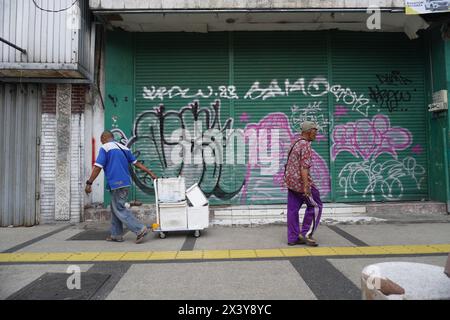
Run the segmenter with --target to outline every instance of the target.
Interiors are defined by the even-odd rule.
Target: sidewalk
[[[109,222],[92,222],[73,225],[45,225],[28,228],[1,228],[0,234],[0,299],[20,299],[44,297],[54,299],[56,293],[69,299],[310,299],[360,299],[360,273],[363,267],[372,263],[384,261],[410,261],[444,266],[450,247],[450,216],[437,214],[413,215],[390,214],[383,216],[383,222],[356,224],[320,224],[315,237],[321,245],[316,248],[301,246],[289,247],[286,243],[286,225],[282,223],[254,226],[212,226],[203,232],[199,238],[194,238],[192,232],[172,232],[164,239],[160,239],[157,233],[150,233],[143,244],[134,244],[135,235],[127,231],[123,243],[111,243],[104,240],[108,233]],[[65,290],[66,268],[74,264],[80,267],[83,277],[91,284],[84,291],[73,296],[77,292]],[[43,283],[53,283],[51,287],[42,288]]]
[[[7,253],[38,252],[94,252],[117,251],[123,252],[132,251],[162,251],[256,249],[271,249],[288,248],[286,236],[286,223],[281,221],[274,223],[251,225],[212,225],[201,233],[199,238],[195,239],[192,232],[169,232],[166,239],[159,239],[158,233],[150,232],[143,244],[138,245],[134,243],[135,235],[126,230],[124,236],[125,241],[121,243],[115,243],[104,241],[109,232],[110,224],[106,221],[91,221],[74,225],[66,224],[40,225],[28,228],[0,228],[0,252]],[[401,245],[422,245],[450,243],[450,215],[437,213],[431,214],[363,214],[354,214],[352,222],[341,218],[348,218],[349,214],[334,214],[332,220],[324,216],[315,236],[319,242],[321,247],[360,246]],[[153,224],[154,220],[144,220],[149,225]]]

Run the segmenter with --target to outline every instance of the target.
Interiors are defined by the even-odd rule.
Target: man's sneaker
[[[299,237],[295,242],[288,242],[288,245],[291,246],[297,245],[301,245],[307,243],[304,240]]]
[[[314,247],[318,246],[318,244],[313,238],[309,237],[305,237],[301,235],[300,234],[299,239],[308,246],[310,246]]]
[[[145,237],[148,233],[148,229],[145,225],[142,230],[138,235],[135,242],[137,244],[141,243],[144,239]]]
[[[122,236],[115,237],[113,236],[108,236],[106,239],[106,241],[115,242],[123,242],[124,240]]]

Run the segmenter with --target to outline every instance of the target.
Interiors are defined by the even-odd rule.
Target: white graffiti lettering
[[[256,81],[248,91],[244,97],[244,99],[250,98],[251,100],[255,100],[261,98],[264,100],[278,96],[285,96],[286,92],[279,87],[277,79],[273,79],[275,80],[272,80],[268,88],[260,88],[260,82]],[[258,94],[255,97],[254,94]]]
[[[352,162],[346,164],[339,174],[339,183],[340,187],[344,188],[346,198],[349,191],[360,194],[364,197],[371,195],[373,201],[375,201],[375,194],[379,193],[387,200],[397,200],[402,199],[404,187],[403,188],[404,179],[412,179],[420,191],[422,181],[424,180],[425,170],[423,166],[417,164],[415,159],[409,156],[401,160],[389,160],[383,163],[368,160],[360,162]]]
[[[344,87],[340,85],[331,85],[325,77],[317,76],[308,83],[306,85],[305,78],[299,78],[292,84],[289,79],[285,79],[284,84],[280,86],[277,79],[273,79],[267,87],[263,86],[260,81],[255,81],[251,86],[244,96],[244,99],[256,100],[259,99],[264,100],[279,97],[286,97],[297,92],[308,97],[320,97],[324,96],[329,92],[335,97],[335,101],[351,106],[353,111],[356,111],[367,117],[369,109],[372,105],[369,105],[370,100],[365,98],[363,94],[359,95],[348,87]],[[207,90],[197,89],[197,91],[187,88],[182,88],[179,86],[174,86],[169,89],[163,87],[147,86],[143,87],[143,98],[151,100],[158,99],[162,101],[166,98],[171,99],[177,97],[187,99],[212,98],[210,97],[232,100],[238,100],[237,89],[234,85],[227,86],[218,86],[216,90],[211,86],[207,86]]]
[[[291,114],[290,121],[292,126],[298,131],[300,130],[300,126],[302,122],[307,121],[311,121],[316,122],[319,126],[319,131],[323,131],[330,123],[328,117],[326,117],[326,113],[323,112],[321,107],[322,101],[317,102],[309,103],[307,107],[301,108],[296,105],[291,107]]]
[[[370,106],[369,104],[370,100],[364,97],[364,95],[362,94],[358,96],[357,93],[348,88],[345,88],[340,85],[334,85],[330,87],[330,91],[335,97],[337,102],[341,102],[352,107],[352,110],[356,111],[367,117]]]
[[[335,96],[336,101],[351,106],[353,111],[354,110],[367,117],[370,106],[369,104],[370,100],[365,98],[363,94],[358,95],[357,93],[348,88],[338,85],[330,85],[326,78],[318,76],[310,81],[306,90],[305,87],[305,82],[304,78],[300,78],[292,84],[290,83],[289,79],[285,79],[285,85],[284,90],[278,85],[278,81],[274,79],[267,88],[262,88],[259,81],[254,82],[254,83],[245,95],[243,99],[248,99],[255,100],[260,99],[264,100],[280,96],[288,96],[294,92],[301,92],[304,96],[317,97],[321,97],[329,93]]]
[[[196,93],[189,95],[188,92],[195,92],[188,88],[182,88],[179,86],[174,86],[169,89],[165,87],[158,87],[152,86],[148,87],[146,85],[143,89],[143,98],[146,99],[153,100],[158,99],[162,101],[166,98],[171,99],[177,97],[188,99],[207,98],[214,97],[218,97],[226,99],[239,99],[236,93],[236,86],[219,86],[216,91],[211,86],[207,86],[207,91],[203,92],[203,89],[198,89]]]

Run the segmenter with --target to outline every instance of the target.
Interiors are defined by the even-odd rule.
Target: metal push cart
[[[200,232],[209,226],[209,207],[208,200],[196,183],[187,190],[185,188],[184,178],[179,177],[177,178],[169,178],[155,179],[154,183],[156,210],[156,217],[157,227],[152,230],[158,232],[161,239],[166,237],[167,232],[174,231],[194,231],[194,237],[200,237]]]

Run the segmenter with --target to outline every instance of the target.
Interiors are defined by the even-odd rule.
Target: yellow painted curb
[[[257,258],[255,250],[230,250],[230,258]]]
[[[76,252],[71,255],[66,261],[92,261],[101,253],[99,252]]]
[[[127,253],[125,252],[104,252],[102,253],[101,253],[92,260],[93,261],[118,261]]]
[[[229,250],[204,250],[203,255],[203,259],[228,259],[230,258],[230,254]]]
[[[333,247],[333,249],[336,253],[338,255],[364,255],[364,254],[360,249],[362,248],[358,247]]]
[[[289,257],[304,256],[309,256],[312,254],[305,248],[290,248],[288,249],[281,249],[281,251],[285,257]]]
[[[10,262],[12,260],[13,256],[13,254],[7,253],[0,253],[0,262]]]
[[[311,256],[322,256],[337,255],[337,253],[330,247],[315,247],[313,248],[307,248],[307,249],[311,254]]]
[[[202,259],[203,257],[203,251],[199,250],[195,250],[197,251],[179,251],[176,256],[175,259]]]
[[[385,250],[384,247],[380,246],[367,246],[363,247],[358,247],[361,252],[366,255],[381,255],[388,254],[388,251]]]
[[[61,261],[66,261],[74,254],[72,253],[49,253],[49,254],[43,257],[38,261],[43,262]]]
[[[11,262],[33,262],[38,261],[48,255],[48,253],[38,252],[31,252],[27,253],[23,252],[25,253],[18,253],[12,257]]]
[[[388,253],[389,254],[411,254],[415,253],[407,246],[405,245],[390,245],[388,246],[383,246],[383,247]]]
[[[409,246],[409,249],[413,252],[417,254],[426,253],[435,253],[436,251],[436,249],[429,245],[412,245],[414,246]]]
[[[120,261],[143,261],[148,260],[148,259],[152,254],[154,252],[150,251],[146,251],[148,252],[126,252],[125,255],[120,258]]]
[[[450,244],[430,244],[426,245],[401,245],[349,247],[311,247],[239,250],[238,249],[226,250],[210,250],[176,251],[110,252],[30,252],[0,253],[0,263],[31,262],[83,262],[106,261],[138,261],[161,260],[203,260],[226,259],[265,258],[293,257],[312,256],[331,256],[392,255],[404,254],[407,255],[440,253],[446,253],[450,252]]]
[[[155,251],[146,259],[149,260],[173,260],[175,259],[178,252],[179,251]]]
[[[450,244],[433,244],[429,246],[436,249],[440,252],[447,253],[450,253]]]
[[[284,256],[282,251],[279,249],[256,249],[255,252],[256,252],[256,256],[260,258],[281,257],[283,257]]]

